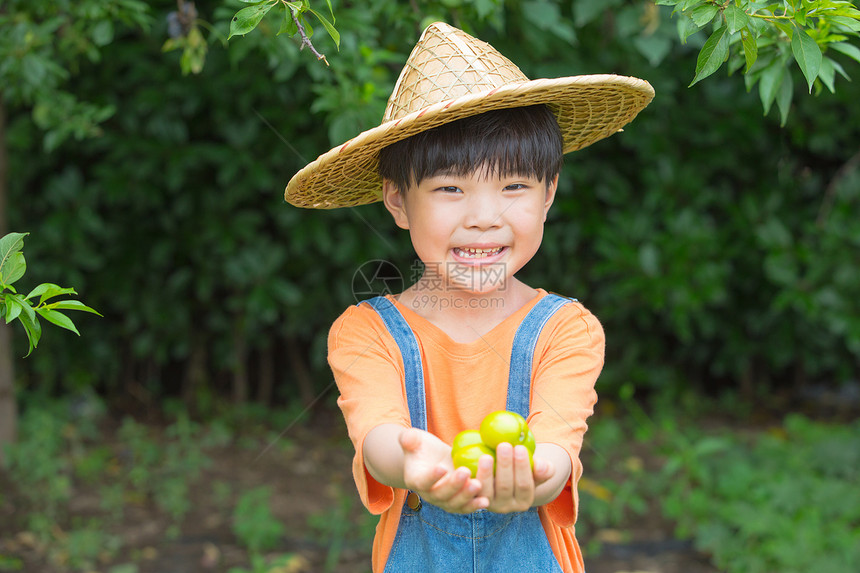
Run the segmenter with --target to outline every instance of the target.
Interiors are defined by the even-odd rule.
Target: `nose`
[[[496,194],[490,193],[473,193],[468,202],[466,215],[464,219],[464,225],[468,228],[484,230],[495,228],[500,226],[504,207]]]

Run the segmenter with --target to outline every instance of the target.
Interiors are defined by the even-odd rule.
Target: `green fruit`
[[[533,455],[536,447],[536,443],[534,433],[528,428],[526,432],[526,437],[523,444],[529,451],[530,455]]]
[[[496,411],[487,415],[482,422],[480,428],[480,435],[484,443],[488,446],[494,449],[501,443],[507,442],[513,446],[520,445],[525,445],[529,429],[523,417],[515,412],[503,411]]]
[[[477,477],[478,461],[482,455],[488,455],[492,456],[494,461],[493,471],[495,474],[495,458],[494,451],[490,448],[483,444],[478,443],[465,446],[452,451],[452,457],[455,468],[463,467],[467,467],[470,471],[473,478]]]
[[[467,446],[478,444],[483,444],[480,434],[477,430],[464,430],[457,434],[452,444],[452,450],[457,450]]]

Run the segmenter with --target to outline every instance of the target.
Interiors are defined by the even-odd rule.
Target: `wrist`
[[[549,463],[552,467],[552,475],[545,481],[535,487],[534,500],[532,506],[540,506],[545,505],[553,501],[563,492],[571,477],[572,467],[570,456],[562,447],[552,443],[541,443],[536,446],[535,457],[535,463]]]
[[[402,449],[399,444],[400,436],[406,428],[400,424],[386,423],[377,426],[370,430],[365,436],[362,447],[362,456],[365,468],[374,479],[381,484],[396,488],[405,489],[403,475],[404,459]]]

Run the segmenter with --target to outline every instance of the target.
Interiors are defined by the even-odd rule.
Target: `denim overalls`
[[[534,573],[562,573],[561,568],[552,551],[535,507],[520,513],[498,514],[483,509],[469,514],[453,514],[418,499],[411,491],[403,507],[395,539],[383,573],[437,572],[442,573],[508,573],[513,570]],[[547,294],[529,312],[516,331],[511,355],[506,408],[527,418],[529,411],[532,359],[539,334],[550,317],[562,306],[572,300],[553,294]],[[412,427],[427,430],[423,367],[415,335],[397,308],[387,299],[380,296],[367,301],[379,314],[399,347],[403,358],[407,399]]]

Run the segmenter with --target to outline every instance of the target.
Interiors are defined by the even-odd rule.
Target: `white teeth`
[[[491,256],[499,253],[504,247],[488,248],[484,249],[478,248],[470,248],[457,248],[456,250],[459,255],[466,258],[481,258]]]

